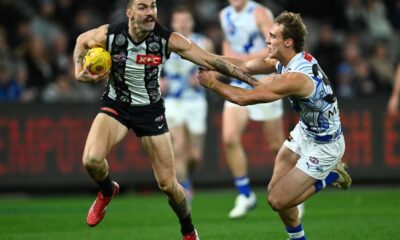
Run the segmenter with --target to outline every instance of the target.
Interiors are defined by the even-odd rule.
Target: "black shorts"
[[[168,127],[165,116],[165,111],[164,100],[160,99],[158,102],[143,106],[132,106],[128,104],[122,102],[116,101],[104,96],[101,101],[100,112],[104,113],[114,118],[129,129],[132,129],[138,137],[159,135],[168,132]]]

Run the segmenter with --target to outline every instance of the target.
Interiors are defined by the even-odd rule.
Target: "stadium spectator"
[[[56,77],[55,81],[47,85],[45,89],[43,90],[42,95],[42,99],[46,102],[50,103],[63,102],[78,102],[81,98],[81,94],[74,88],[72,80],[69,76],[68,74],[60,74]]]
[[[219,82],[211,71],[204,70],[199,72],[199,80],[202,85],[219,94],[228,100],[240,105],[249,105],[264,102],[269,102],[288,97],[294,109],[300,116],[299,122],[282,146],[276,158],[273,175],[268,187],[268,202],[273,210],[277,211],[284,225],[291,240],[307,240],[299,218],[298,205],[330,184],[336,184],[341,188],[347,189],[351,183],[351,179],[346,170],[345,164],[341,161],[345,148],[344,138],[342,132],[337,101],[336,97],[331,88],[329,81],[316,60],[308,53],[303,51],[307,30],[300,15],[289,12],[283,12],[276,18],[267,41],[268,49],[271,53],[269,58],[260,58],[248,61],[243,61],[239,59],[231,59],[231,61],[250,74],[278,72],[277,74],[265,78],[259,81],[255,78],[243,81],[251,85],[254,89],[244,89]]]
[[[31,91],[33,99],[31,100],[36,100],[38,99],[43,88],[49,83],[53,81],[54,73],[48,56],[49,52],[47,51],[43,41],[39,36],[32,35],[28,46],[28,50],[25,56],[25,61],[27,66],[28,76],[28,80],[26,84],[27,91]]]
[[[340,48],[335,39],[333,30],[332,25],[327,23],[323,23],[319,31],[319,36],[318,41],[314,49],[314,53],[319,62],[320,66],[324,68],[326,73],[329,78],[335,90],[337,86],[336,66],[340,63]]]
[[[61,31],[60,27],[58,25],[55,21],[55,3],[51,0],[39,0],[39,13],[34,15],[34,16],[31,20],[30,27],[30,31],[32,35],[37,36],[41,38],[46,49],[50,48],[55,36]]]
[[[386,7],[382,1],[380,0],[367,0],[367,10],[366,21],[370,36],[374,39],[383,39],[387,40],[391,38],[393,35],[393,29],[388,19],[387,18]]]
[[[11,73],[10,68],[4,64],[0,64],[0,102],[15,102],[19,101],[22,95],[23,87],[20,83],[18,83]]]
[[[387,41],[377,41],[373,46],[372,55],[369,59],[369,67],[377,85],[377,88],[381,90],[386,90],[386,93],[390,89],[393,83],[393,77],[395,70],[395,66],[393,65],[388,52],[387,45]]]

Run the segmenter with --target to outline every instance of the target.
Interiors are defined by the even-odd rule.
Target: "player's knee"
[[[276,154],[278,153],[281,147],[282,143],[281,141],[277,140],[273,141],[272,141],[270,145],[270,148],[273,153]]]
[[[275,194],[269,194],[267,199],[268,203],[273,210],[276,211],[280,211],[284,209],[285,207],[283,200],[284,199],[278,198],[280,197],[273,195]]]
[[[172,194],[174,190],[175,186],[174,181],[167,179],[162,179],[164,180],[159,180],[158,182],[158,186],[160,190],[168,195]]]
[[[231,149],[236,147],[240,145],[240,136],[236,136],[233,134],[225,134],[223,137],[223,142],[225,149]]]
[[[104,158],[92,153],[85,153],[82,159],[83,166],[87,169],[95,169],[99,167],[103,164]]]

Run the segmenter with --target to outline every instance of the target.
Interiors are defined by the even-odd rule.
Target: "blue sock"
[[[331,171],[328,175],[325,179],[326,180],[320,180],[316,181],[314,185],[316,193],[320,191],[337,180],[339,177],[338,173]]]
[[[330,172],[326,178],[325,179],[326,185],[329,185],[336,181],[339,177],[339,174],[336,172],[332,172],[334,171]]]
[[[235,178],[235,184],[237,191],[241,194],[246,195],[244,196],[249,197],[251,192],[251,190],[249,182],[250,182],[248,176],[242,176],[244,177]]]
[[[181,184],[184,189],[186,192],[190,192],[192,187],[191,185],[191,181],[189,180],[187,180],[181,183]]]
[[[306,240],[305,234],[301,224],[300,224],[296,227],[292,227],[286,226],[286,230],[289,236],[290,240]]]

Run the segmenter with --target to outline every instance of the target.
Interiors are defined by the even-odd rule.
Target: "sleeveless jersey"
[[[222,29],[226,40],[234,51],[243,54],[250,54],[262,50],[265,46],[265,38],[262,33],[259,29],[257,25],[255,20],[254,13],[257,7],[262,7],[262,5],[252,1],[248,1],[246,5],[240,12],[236,12],[233,6],[229,6],[223,9],[220,16],[220,20]],[[232,79],[234,86],[250,89],[250,86],[238,80]],[[266,75],[255,76],[258,78],[264,77]]]
[[[142,106],[157,102],[161,99],[161,95],[159,85],[159,79],[163,63],[169,58],[168,49],[168,40],[171,33],[159,24],[157,22],[153,31],[149,33],[147,37],[140,43],[135,43],[129,35],[128,26],[128,22],[127,21],[117,24],[110,24],[107,35],[107,50],[111,53],[112,59],[112,63],[111,72],[103,96],[107,96],[111,99],[129,104],[133,106]]]
[[[233,50],[239,53],[248,54],[256,52],[262,50],[265,46],[265,39],[263,35],[260,31],[257,25],[255,20],[254,13],[257,7],[261,7],[261,5],[252,1],[248,1],[245,7],[240,12],[236,12],[233,6],[229,6],[223,9],[220,16],[221,26],[225,36],[226,40],[230,45]]]
[[[279,61],[276,66],[278,73],[297,72],[304,74],[314,83],[314,90],[307,98],[289,97],[291,104],[295,111],[297,111],[300,117],[300,126],[307,136],[319,142],[329,142],[339,137],[342,133],[338,105],[337,100],[332,90],[329,80],[319,65],[316,59],[306,52],[300,52],[284,67]]]
[[[175,53],[171,53],[169,60],[164,64],[163,71],[164,76],[168,82],[168,91],[165,96],[167,98],[193,99],[196,98],[204,98],[205,96],[204,88],[200,87],[192,87],[190,81],[190,80],[194,73],[198,71],[198,66],[192,62],[182,59],[179,55]],[[206,39],[203,35],[192,33],[187,37],[192,41],[198,45],[199,47],[204,48]]]

